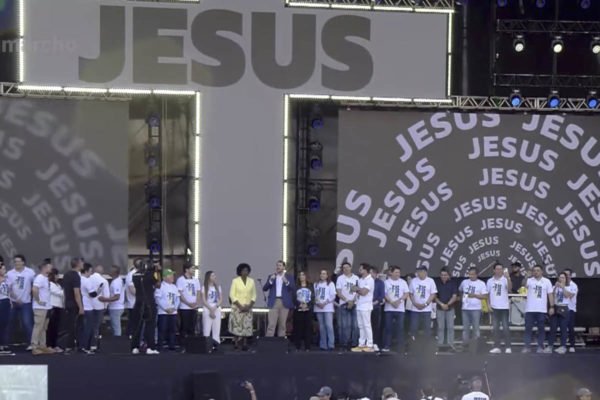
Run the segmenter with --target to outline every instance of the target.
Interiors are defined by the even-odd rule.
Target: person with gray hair
[[[381,400],[399,400],[397,393],[390,387],[385,387],[382,392]]]
[[[589,389],[585,388],[581,388],[577,390],[576,395],[576,400],[592,400],[592,393]]]

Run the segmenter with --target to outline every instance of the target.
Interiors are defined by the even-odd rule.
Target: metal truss
[[[296,97],[295,100],[304,101],[333,101],[343,106],[365,108],[426,109],[484,111],[503,111],[522,112],[526,111],[547,112],[600,113],[600,108],[591,109],[587,106],[586,99],[580,98],[562,98],[558,107],[550,109],[547,104],[547,98],[537,97],[524,97],[522,103],[519,107],[513,107],[508,97],[501,97],[453,96],[444,100],[424,99],[386,100],[382,98],[373,98],[337,99],[333,97],[324,98]]]
[[[388,9],[391,11],[433,11],[437,10],[442,11],[449,12],[454,10],[455,0],[286,0],[286,4],[290,6],[314,7],[349,8],[384,10]]]
[[[596,88],[600,87],[600,75],[544,75],[522,74],[494,74],[494,86],[517,88],[531,87],[546,88]]]
[[[600,22],[580,21],[562,21],[540,20],[525,20],[499,19],[497,22],[497,32],[506,33],[537,33],[560,34],[585,34],[600,35]]]

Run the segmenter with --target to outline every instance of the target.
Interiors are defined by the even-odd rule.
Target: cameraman
[[[483,382],[481,377],[476,376],[471,379],[471,385],[470,387],[471,391],[463,396],[461,400],[489,400],[489,396],[482,392]]]
[[[146,262],[140,263],[138,259],[133,263],[140,266],[134,273],[132,278],[135,289],[135,293],[136,299],[132,314],[133,333],[132,340],[132,354],[140,354],[140,345],[142,330],[144,331],[144,341],[147,347],[146,354],[151,355],[155,355],[160,353],[156,350],[155,333],[157,318],[157,308],[154,293],[160,282],[160,274],[161,269],[160,264],[154,262],[151,266]]]

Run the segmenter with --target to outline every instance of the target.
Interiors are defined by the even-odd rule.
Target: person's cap
[[[162,271],[162,274],[163,278],[168,276],[172,276],[174,275],[174,271],[170,269],[167,268]]]
[[[392,396],[396,394],[394,390],[390,387],[385,387],[382,392],[382,396],[383,398],[387,398],[388,396]]]
[[[522,266],[520,262],[515,262],[510,265],[513,267],[517,267],[521,268]]]
[[[325,387],[320,388],[319,393],[318,391],[317,396],[331,396],[333,392],[331,388],[327,386],[323,386]]]
[[[426,271],[429,269],[426,266],[422,265],[418,267],[417,270],[418,271]]]
[[[591,396],[592,394],[592,393],[589,389],[585,388],[581,388],[577,390],[577,397],[587,396]]]

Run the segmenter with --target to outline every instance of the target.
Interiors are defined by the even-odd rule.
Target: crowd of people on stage
[[[279,260],[273,271],[257,289],[267,292],[268,320],[266,336],[286,336],[289,311],[293,313],[292,339],[297,349],[309,350],[312,346],[314,320],[318,321],[318,346],[321,350],[348,349],[354,352],[397,351],[404,354],[406,344],[420,337],[433,339],[432,320],[437,322],[437,346],[454,351],[454,324],[457,305],[461,303],[463,349],[479,339],[482,313],[486,307],[492,314],[494,346],[490,353],[512,353],[509,323],[510,293],[525,292],[525,345],[522,351],[529,352],[534,328],[538,330],[536,351],[543,353],[575,351],[574,326],[578,289],[568,268],[559,274],[555,284],[545,277],[541,266],[534,266],[529,277],[524,277],[521,264],[513,263],[511,272],[499,262],[493,268],[493,275],[485,282],[479,279],[477,268],[469,268],[468,277],[458,284],[443,267],[438,280],[430,278],[426,267],[418,268],[416,274],[402,275],[400,267],[392,266],[380,273],[377,267],[360,263],[357,276],[347,261],[333,271],[321,270],[317,282],[310,282],[306,273],[301,271],[294,277]],[[202,309],[202,336],[211,337],[213,346],[218,346],[221,336],[222,304],[232,305],[227,324],[237,350],[248,350],[248,338],[253,336],[253,308],[256,302],[257,290],[249,264],[240,264],[228,292],[224,292],[214,271],[207,271],[202,280],[197,278],[195,266],[185,265],[177,279],[173,270],[138,259],[123,279],[120,267],[113,267],[108,271],[75,258],[61,280],[49,258],[33,269],[22,254],[12,258],[13,268],[9,270],[0,257],[0,351],[7,351],[10,332],[20,326],[33,354],[48,354],[76,350],[91,354],[97,349],[101,325],[107,313],[113,336],[122,336],[121,322],[124,312],[128,310],[127,336],[132,338],[132,352],[138,355],[144,346],[147,354],[156,354],[163,349],[175,350],[184,339],[195,335],[199,309]],[[548,316],[550,321],[550,335],[546,338],[544,327]],[[558,328],[560,331],[560,345],[554,348]],[[334,318],[338,327],[334,333]]]

